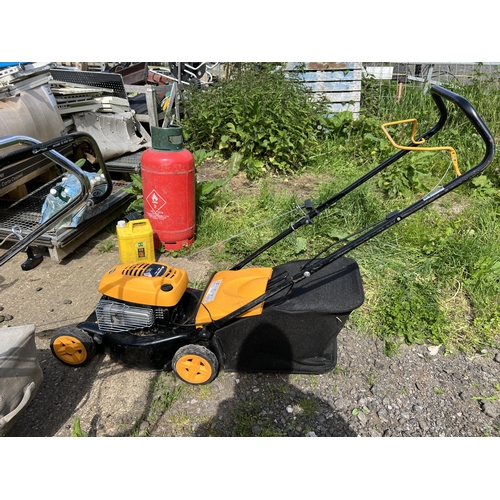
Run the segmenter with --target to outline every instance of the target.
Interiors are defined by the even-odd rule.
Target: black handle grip
[[[444,98],[458,107],[464,114],[482,138],[486,149],[485,154],[481,162],[457,178],[449,184],[450,190],[467,181],[481,172],[491,163],[495,154],[495,140],[491,132],[472,104],[465,98],[449,90],[439,86],[431,86],[431,95],[445,120],[447,115],[446,106],[443,100]]]

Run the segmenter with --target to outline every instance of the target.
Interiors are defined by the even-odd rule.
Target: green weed
[[[298,404],[301,409],[304,416],[309,417],[314,415],[318,412],[319,406],[318,400],[316,398],[312,398],[306,397],[298,401]]]
[[[260,409],[257,401],[252,398],[247,398],[246,400],[240,403],[233,413],[232,417],[234,424],[234,431],[237,436],[242,437],[249,437],[254,435],[254,427],[258,424],[259,420]]]
[[[151,402],[147,419],[150,422],[154,422],[164,413],[165,413],[180,396],[183,390],[184,386],[180,385],[172,386],[171,381],[168,380],[166,375],[162,373],[157,377],[153,378],[150,383]]]
[[[342,128],[343,124],[338,121],[330,123],[325,117],[327,108],[324,101],[316,101],[296,77],[287,73],[272,63],[260,63],[257,68],[254,64],[246,64],[231,72],[229,77],[201,91],[192,89],[186,92],[186,114],[182,121],[186,144],[195,150],[219,151],[228,158],[235,152],[241,153],[241,164],[248,178],[262,177],[269,172],[291,173],[299,171],[309,165],[309,159],[316,150],[323,129],[318,127],[329,125]]]
[[[102,253],[107,253],[111,252],[115,250],[115,244],[113,241],[107,240],[101,243],[97,246],[97,250],[101,252]]]
[[[180,412],[172,413],[169,417],[170,421],[175,425],[177,426],[184,427],[188,425],[191,421],[191,420],[186,411],[184,410]]]
[[[472,400],[479,401],[496,401],[499,399],[498,395],[487,396],[483,396],[482,395],[478,396],[475,396],[471,398]]]
[[[76,417],[73,424],[72,431],[72,437],[88,437],[88,434],[84,432],[81,428],[81,424],[80,419],[79,417]]]
[[[337,375],[348,376],[350,375],[350,372],[345,368],[338,364],[337,364],[332,372],[333,375]]]
[[[368,384],[371,388],[375,384],[378,378],[377,374],[372,372],[367,372],[365,375],[367,379]]]
[[[130,174],[131,180],[131,185],[122,189],[128,194],[132,195],[133,199],[126,210],[130,211],[136,211],[140,213],[144,213],[144,204],[142,192],[142,178],[140,174]]]

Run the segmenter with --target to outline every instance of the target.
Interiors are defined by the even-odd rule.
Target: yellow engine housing
[[[155,262],[138,262],[118,265],[109,270],[101,280],[98,291],[102,294],[115,299],[132,303],[160,307],[173,307],[177,304],[186,290],[188,283],[187,272],[180,268],[174,268],[163,263]]]

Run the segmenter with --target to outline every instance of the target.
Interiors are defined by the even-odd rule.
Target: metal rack
[[[104,206],[102,211],[74,228],[66,228],[52,229],[43,234],[32,243],[36,246],[47,248],[52,260],[59,262],[66,256],[75,250],[82,244],[117,218],[130,201],[130,195],[122,189],[132,184],[122,181],[113,181],[113,189],[109,197],[103,202]],[[0,208],[0,237],[14,242],[18,239],[12,232],[12,226],[18,226],[24,234],[32,232],[39,226],[43,204],[51,188],[60,181],[62,177],[59,177],[35,190],[27,196],[7,207]]]

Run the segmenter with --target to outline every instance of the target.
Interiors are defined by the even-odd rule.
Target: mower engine
[[[133,263],[115,266],[106,273],[102,279],[98,289],[103,296],[97,305],[95,311],[99,328],[102,332],[120,332],[150,329],[156,325],[167,328],[174,319],[181,321],[182,312],[177,309],[187,288],[188,280],[187,273],[182,269],[177,269],[161,263]]]

